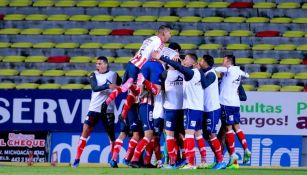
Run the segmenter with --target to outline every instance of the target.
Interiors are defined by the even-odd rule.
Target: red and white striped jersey
[[[157,50],[161,52],[164,46],[164,42],[163,44],[161,40],[158,36],[153,36],[149,38],[145,39],[142,45],[135,55],[130,61],[133,64],[140,69],[141,69],[143,65],[147,62],[147,60],[151,59],[151,55],[153,51]]]

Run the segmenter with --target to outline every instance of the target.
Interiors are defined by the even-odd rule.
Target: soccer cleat
[[[130,162],[129,160],[125,159],[123,159],[123,164],[128,166]]]
[[[79,166],[80,160],[81,159],[75,159],[75,160],[72,166],[73,168],[77,168]]]
[[[182,159],[178,161],[177,160],[176,167],[182,167],[187,164],[186,159]]]
[[[156,166],[150,163],[145,165],[144,164],[144,168],[158,168]]]
[[[244,152],[243,163],[244,164],[248,163],[251,157],[251,153],[247,148]]]
[[[111,168],[118,168],[117,162],[113,160],[109,160],[111,161],[109,163]]]
[[[129,167],[134,168],[140,168],[141,167],[138,161],[131,161],[128,165]]]
[[[199,164],[197,167],[197,169],[208,169],[209,165],[208,164],[204,162],[204,163]]]
[[[208,169],[212,169],[216,164],[216,162],[213,163],[209,165],[208,164]]]
[[[160,160],[158,160],[156,166],[156,168],[163,168],[163,162]]]
[[[179,168],[183,170],[188,169],[196,169],[196,166],[194,166],[190,164],[187,164],[185,165],[181,168]]]
[[[228,162],[227,167],[232,165],[232,163],[233,165],[235,161],[238,160],[238,155],[235,153],[234,153],[230,156],[229,163]]]
[[[218,162],[220,163],[216,163],[214,167],[210,168],[214,170],[225,169],[226,167],[226,163],[224,162]],[[233,163],[233,165],[234,165],[234,164]]]
[[[162,168],[165,169],[177,169],[177,166],[175,165],[171,165],[167,164],[167,165]]]
[[[239,169],[239,164],[233,164],[230,166],[226,167],[226,169]]]

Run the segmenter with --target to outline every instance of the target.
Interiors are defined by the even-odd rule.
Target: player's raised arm
[[[170,65],[180,72],[184,75],[184,79],[187,81],[191,80],[194,74],[194,72],[191,68],[187,67],[186,67],[175,61],[169,59],[162,56],[161,58],[160,56],[160,60]]]

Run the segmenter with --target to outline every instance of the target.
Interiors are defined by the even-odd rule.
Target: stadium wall
[[[50,161],[54,152],[59,162],[72,162],[74,158],[76,147],[82,128],[82,123],[86,115],[90,99],[90,90],[1,90],[0,93],[0,161],[27,161],[29,157],[29,153],[33,151],[34,161],[41,162]],[[248,100],[241,105],[241,124],[243,129],[247,135],[247,140],[253,153],[250,164],[252,166],[307,166],[307,101],[307,93],[265,92],[247,92]],[[107,163],[109,150],[109,142],[103,128],[100,122],[96,127],[87,144],[84,153],[81,158],[81,162]],[[123,103],[120,99],[116,102],[115,115],[120,114],[119,110]],[[213,162],[213,154],[208,146],[208,162]],[[238,142],[236,143],[238,155],[243,156],[243,151]],[[120,152],[120,162],[125,154],[125,148]],[[228,158],[227,153],[225,155],[226,161]],[[117,124],[117,132],[120,126]],[[127,145],[127,141],[123,145]],[[118,119],[116,116],[116,123]]]

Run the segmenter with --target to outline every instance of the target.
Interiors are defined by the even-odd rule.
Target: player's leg
[[[199,169],[204,169],[208,167],[208,165],[206,161],[206,148],[205,139],[203,137],[202,129],[198,130],[194,133],[196,134],[194,134],[197,141],[198,148],[200,153],[201,159],[201,163],[196,167]]]
[[[177,167],[180,167],[186,164],[186,153],[184,144],[185,142],[185,138],[184,119],[184,111],[182,110],[177,110],[176,113],[176,121],[175,138],[176,142],[178,146],[178,149],[180,149],[178,153],[177,160]],[[181,152],[181,156],[180,158],[180,154]]]
[[[87,140],[91,133],[98,120],[98,117],[99,113],[90,111],[87,116],[85,121],[84,122],[83,126],[83,130],[80,138],[79,141],[77,148],[75,159],[74,163],[73,163],[72,167],[78,167],[80,162],[80,158],[84,149],[86,145]]]
[[[176,142],[175,137],[176,121],[176,111],[174,110],[165,110],[165,124],[164,122],[165,127],[166,139],[166,144],[168,152],[169,162],[170,167],[175,167],[176,165],[177,158],[178,146]]]
[[[226,164],[223,161],[223,154],[220,142],[219,141],[216,136],[216,131],[217,133],[216,127],[220,119],[221,113],[221,109],[217,109],[217,110],[210,112],[205,112],[204,115],[204,121],[205,119],[204,126],[204,131],[208,134],[209,138],[209,143],[211,148],[215,155],[216,161],[216,162],[212,168],[215,169],[222,169],[226,168]]]
[[[113,152],[115,141],[115,126],[114,121],[115,123],[115,117],[113,113],[108,113],[104,116],[100,116],[102,117],[102,122],[106,131],[107,132],[110,143],[111,149],[111,155]]]
[[[236,132],[236,134],[244,150],[244,154],[243,161],[244,164],[248,162],[250,160],[251,154],[250,150],[248,149],[248,145],[246,140],[244,132],[242,131],[239,124],[240,122],[240,115],[239,111],[240,109],[239,107],[235,109],[234,120],[235,118],[235,125],[234,123],[233,128]]]
[[[153,121],[152,116],[153,106],[148,104],[140,104],[139,110],[140,116],[141,119],[144,132],[144,136],[140,142],[138,144],[135,149],[133,156],[131,160],[130,166],[134,168],[140,167],[138,163],[138,161],[142,153],[148,144],[150,143],[153,136]]]
[[[125,92],[126,92],[133,83],[134,82],[136,81],[138,73],[139,73],[139,68],[138,68],[130,62],[127,63],[129,64],[127,64],[123,80],[123,84],[118,88],[112,91],[111,93],[105,102],[103,106],[104,107],[110,104],[120,93]]]
[[[194,139],[194,135],[197,128],[198,127],[197,122],[199,121],[199,117],[202,117],[202,111],[193,110],[189,109],[187,109],[183,112],[185,112],[185,119],[184,117],[185,123],[185,147],[186,151],[187,161],[188,164],[181,168],[184,169],[196,169],[195,162],[195,148],[196,144]]]
[[[134,152],[135,148],[137,145],[140,137],[141,127],[141,123],[139,120],[138,114],[137,112],[138,104],[134,104],[130,109],[128,112],[128,118],[129,126],[128,126],[131,132],[132,132],[132,136],[130,140],[129,141],[127,152],[124,159],[124,163],[125,163],[129,164]]]
[[[234,112],[233,107],[227,106],[222,105],[221,107],[223,111],[224,109],[225,115],[226,130],[226,145],[228,152],[230,156],[230,158],[229,162],[227,166],[230,166],[234,164],[234,162],[238,160],[238,157],[235,152],[235,139],[234,132],[232,128],[232,125],[234,125]]]
[[[163,167],[161,151],[160,138],[163,132],[164,126],[164,119],[162,118],[156,118],[158,119],[154,119],[154,138],[153,148],[157,162],[156,168],[161,168]]]
[[[112,168],[116,168],[118,167],[117,164],[118,155],[119,155],[121,147],[122,147],[124,139],[126,138],[128,131],[129,133],[129,128],[127,124],[128,123],[122,120],[120,120],[120,127],[121,131],[118,137],[115,142],[113,151],[112,156],[112,157],[109,163]]]

